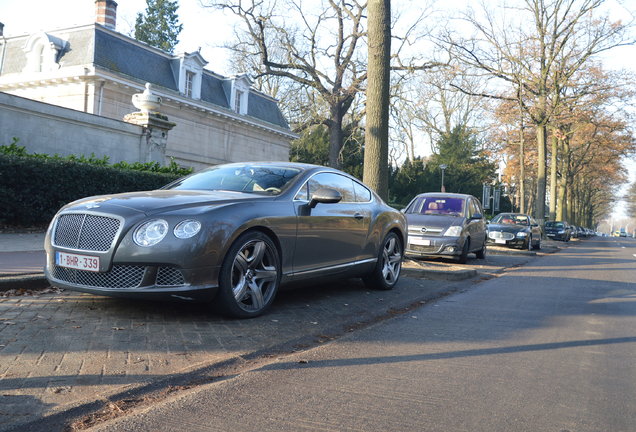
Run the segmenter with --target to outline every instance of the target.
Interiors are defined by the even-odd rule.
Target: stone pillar
[[[147,82],[146,89],[143,93],[133,95],[132,99],[134,104],[140,111],[132,113],[126,115],[123,120],[130,123],[142,126],[143,130],[142,143],[146,145],[143,153],[146,159],[140,162],[156,162],[163,166],[167,164],[165,152],[168,138],[168,133],[176,124],[169,121],[168,117],[162,114],[158,111],[161,104],[161,97],[157,96],[152,93],[151,84]]]

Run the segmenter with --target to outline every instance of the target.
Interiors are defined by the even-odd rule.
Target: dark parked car
[[[176,181],[160,190],[109,195],[81,199],[63,207],[53,219],[46,236],[47,265],[46,274],[52,285],[78,291],[111,296],[195,300],[214,300],[225,314],[236,317],[253,317],[262,313],[271,305],[281,282],[326,276],[362,276],[367,284],[379,289],[390,289],[398,282],[406,237],[406,221],[403,214],[387,205],[366,186],[347,174],[328,168],[305,164],[256,162],[216,166]]]
[[[460,263],[465,263],[469,253],[474,252],[479,259],[485,258],[487,232],[481,204],[478,199],[471,195],[443,193],[425,193],[416,196],[404,210],[408,223],[408,241],[406,253],[411,256],[438,256],[457,257]]]
[[[540,249],[541,243],[541,229],[534,219],[527,214],[515,213],[500,213],[492,219],[488,226],[488,243],[493,244],[512,247],[516,247],[529,250],[534,249]]]
[[[572,228],[567,222],[561,221],[547,221],[544,227],[545,235],[549,238],[566,242],[570,241],[571,236]]]

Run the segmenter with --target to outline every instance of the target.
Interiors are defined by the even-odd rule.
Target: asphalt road
[[[636,317],[636,241],[630,239],[598,238],[574,244],[562,251],[533,261],[461,292],[397,317],[366,328],[309,351],[279,357],[229,377],[132,410],[132,414],[92,427],[91,431],[453,431],[548,431],[567,432],[636,431]]]

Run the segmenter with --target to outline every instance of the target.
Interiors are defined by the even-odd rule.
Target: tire
[[[484,259],[486,258],[487,250],[487,246],[485,242],[484,243],[482,249],[476,252],[476,258],[479,259]]]
[[[470,248],[470,240],[471,239],[467,238],[464,243],[461,254],[460,254],[458,258],[458,262],[461,264],[466,264],[468,259],[468,256]]]
[[[251,318],[263,314],[271,305],[279,288],[281,277],[281,267],[279,253],[273,241],[264,233],[254,231],[243,234],[232,244],[223,261],[219,276],[219,291],[217,297],[218,305],[222,314],[235,318]]]
[[[386,236],[381,244],[382,246],[379,251],[376,265],[372,271],[363,277],[364,283],[371,288],[381,290],[391,290],[396,284],[399,278],[404,251],[403,246],[400,239],[396,233],[390,231]]]

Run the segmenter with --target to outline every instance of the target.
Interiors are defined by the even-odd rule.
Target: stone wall
[[[122,161],[133,162],[147,162],[147,155],[152,153],[147,147],[148,143],[142,127],[124,122],[39,102],[0,92],[0,145],[9,145],[14,137],[19,138],[19,145],[24,147],[31,153],[58,154],[64,156],[72,154],[90,156],[92,152],[98,157],[109,156],[111,163]]]

